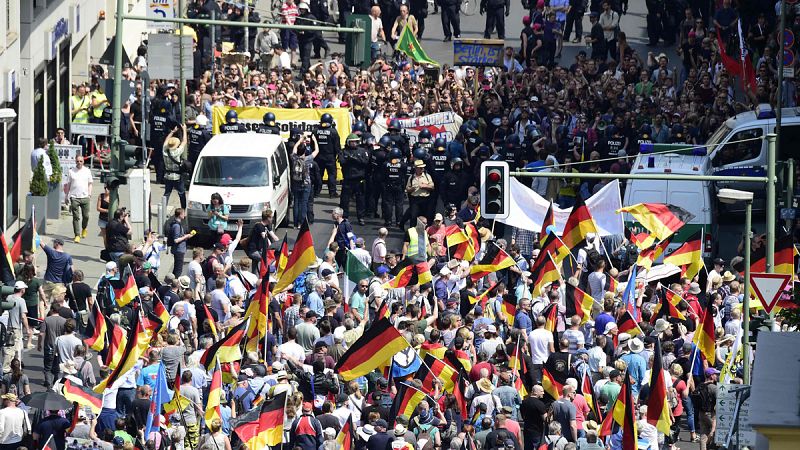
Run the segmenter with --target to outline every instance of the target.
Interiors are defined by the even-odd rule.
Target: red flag
[[[717,40],[723,65],[729,74],[734,77],[742,75],[742,72],[740,63],[726,53],[725,46],[720,34],[720,30],[717,28]]]

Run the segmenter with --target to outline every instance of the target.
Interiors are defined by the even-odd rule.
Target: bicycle
[[[460,10],[462,14],[469,16],[473,15],[477,12],[479,5],[480,0],[463,0],[460,6]]]

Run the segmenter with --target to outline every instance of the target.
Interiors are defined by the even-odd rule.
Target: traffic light
[[[124,174],[119,172],[113,171],[102,171],[100,174],[100,179],[103,184],[109,186],[109,188],[114,189],[118,188],[122,184],[126,184],[127,180]]]
[[[117,141],[117,147],[119,152],[117,158],[117,164],[114,168],[118,171],[124,173],[129,169],[133,168],[136,164],[136,152],[138,148],[137,146],[128,144],[128,142],[123,140]]]
[[[481,216],[490,219],[503,219],[507,218],[510,212],[510,171],[507,163],[500,161],[488,161],[481,164]]]

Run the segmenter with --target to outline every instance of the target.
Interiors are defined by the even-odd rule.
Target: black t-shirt
[[[85,283],[81,282],[76,282],[72,284],[71,289],[72,297],[75,302],[75,304],[77,311],[88,310],[87,299],[92,296],[92,288]]]
[[[520,408],[520,412],[524,425],[524,430],[542,434],[544,430],[544,422],[543,415],[547,412],[547,407],[541,399],[533,397],[528,397],[522,401]]]
[[[147,416],[149,411],[150,403],[150,399],[135,398],[132,405],[133,407],[133,416],[138,429],[140,429],[145,426]]]
[[[270,301],[268,305],[268,313],[272,318],[277,313],[279,317],[281,314],[281,308],[280,304],[277,299],[273,297]],[[274,334],[280,334],[281,328],[276,320],[272,320],[272,330],[269,330]]]
[[[259,252],[263,252],[265,248],[269,245],[269,241],[266,235],[267,227],[260,221],[255,224],[251,230],[249,237],[247,249],[248,254],[258,251]]]
[[[107,226],[106,232],[107,234],[107,249],[111,252],[123,252],[127,251],[128,245],[128,236],[127,236],[129,229],[125,224],[115,219],[110,221]]]

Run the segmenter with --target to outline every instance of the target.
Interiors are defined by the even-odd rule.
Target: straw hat
[[[598,432],[600,427],[599,428],[599,424],[595,421],[593,420],[583,421],[583,429],[588,432],[593,431]]]
[[[476,382],[476,386],[483,392],[487,393],[491,393],[494,389],[494,386],[489,379],[485,378],[482,378]]]
[[[633,338],[628,341],[628,347],[632,353],[640,353],[644,348],[644,344],[641,339],[637,338]]]
[[[68,360],[63,363],[59,364],[59,368],[62,373],[68,375],[74,375],[78,373],[78,371],[75,365],[74,361]]]
[[[170,149],[175,149],[179,147],[181,142],[178,138],[174,137],[171,137],[166,141],[165,145]]]
[[[725,271],[727,272],[724,272],[722,279],[723,282],[731,282],[735,280],[735,276],[729,271]]]
[[[656,321],[655,326],[655,331],[658,333],[662,333],[669,329],[670,325],[668,321],[662,318],[660,318]]]

